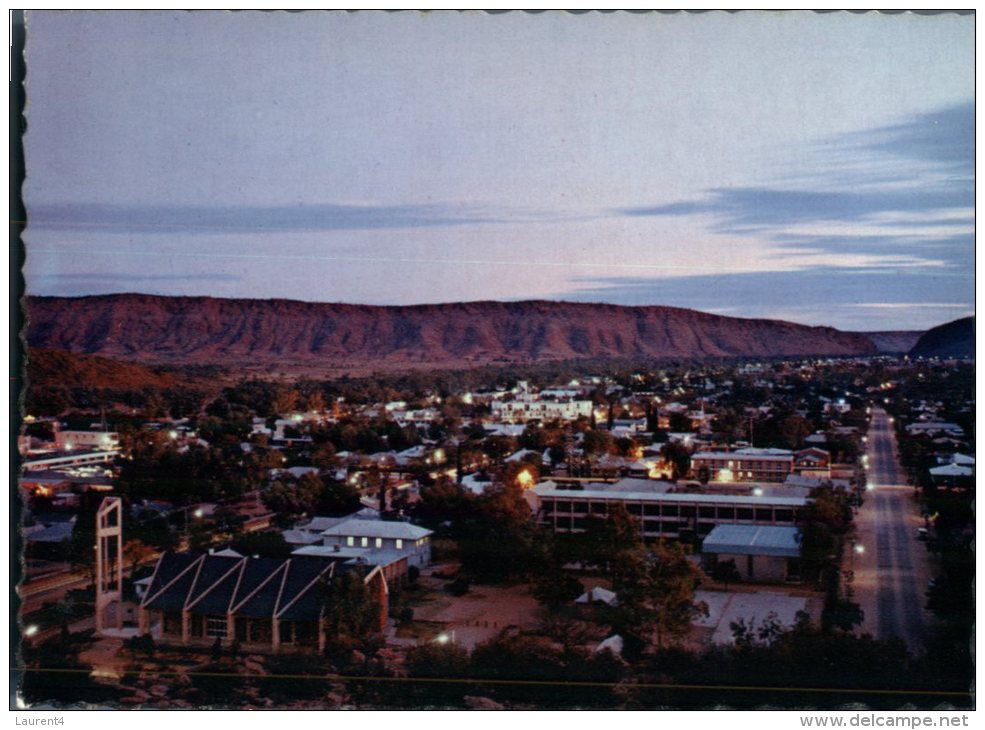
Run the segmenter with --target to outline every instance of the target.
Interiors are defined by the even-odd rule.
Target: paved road
[[[858,545],[863,546],[864,552],[850,554],[846,568],[854,570],[853,586],[856,599],[864,609],[866,620],[860,629],[882,639],[901,637],[913,651],[921,651],[927,614],[924,609],[926,599],[924,594],[930,574],[929,557],[925,544],[917,539],[917,529],[923,525],[912,487],[908,486],[898,464],[896,438],[888,415],[882,409],[874,408],[867,443],[869,491],[856,519]]]

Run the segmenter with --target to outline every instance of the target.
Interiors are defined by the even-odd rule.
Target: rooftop
[[[663,493],[650,491],[644,492],[616,492],[600,489],[587,489],[577,490],[559,489],[553,483],[536,485],[531,491],[541,498],[578,499],[594,499],[602,501],[619,501],[660,502],[692,504],[708,503],[715,504],[729,504],[744,506],[803,507],[808,500],[802,497],[770,496],[764,495],[758,496],[711,494]]]
[[[702,551],[708,553],[775,556],[780,557],[800,557],[800,540],[799,529],[794,527],[729,524],[722,524],[714,527],[704,540]]]
[[[432,531],[406,522],[388,521],[378,521],[355,519],[348,519],[327,529],[321,533],[324,537],[343,536],[415,540],[431,535]]]

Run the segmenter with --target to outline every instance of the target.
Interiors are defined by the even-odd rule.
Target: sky
[[[974,16],[771,12],[675,14],[592,13],[90,12],[29,12],[27,21],[26,286],[29,294],[70,296],[124,292],[383,304],[539,299],[681,306],[740,317],[767,317],[852,330],[919,330],[974,313]]]

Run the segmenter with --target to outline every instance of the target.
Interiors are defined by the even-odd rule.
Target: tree
[[[124,558],[130,567],[131,577],[140,564],[152,558],[156,554],[156,550],[139,539],[131,539],[124,542],[123,549]]]
[[[80,573],[90,582],[95,582],[96,567],[95,554],[96,537],[95,528],[95,516],[88,520],[89,515],[80,515],[72,533],[69,544],[69,562],[74,572]]]
[[[800,448],[803,444],[804,438],[812,433],[812,423],[800,415],[791,415],[784,419],[780,426],[780,432],[787,448],[794,449]]]
[[[593,429],[585,432],[582,444],[583,451],[586,455],[601,454],[609,453],[613,448],[613,439],[611,434],[607,431]]]
[[[281,386],[277,390],[276,394],[271,403],[271,415],[286,415],[296,410],[300,397],[298,392],[293,388]]]
[[[540,469],[538,465],[525,460],[507,464],[502,476],[502,482],[506,485],[523,489],[528,489],[534,486],[539,481],[540,475]]]
[[[679,442],[668,442],[661,447],[661,455],[665,462],[670,464],[672,468],[672,474],[674,479],[679,479],[686,476],[690,468],[690,452],[685,445]]]
[[[532,519],[530,508],[518,488],[507,486],[502,490],[483,495],[477,499],[477,509],[473,515],[457,524],[454,533],[458,540],[460,558],[463,570],[477,582],[498,583],[518,577],[528,572],[536,556],[539,545],[539,531]]]
[[[273,511],[283,515],[296,516],[313,512],[318,505],[324,486],[317,476],[305,473],[297,482],[274,481],[269,488],[262,493],[262,501]]]
[[[281,532],[276,531],[256,532],[246,533],[236,538],[230,545],[231,549],[243,555],[252,555],[269,558],[286,558],[291,556],[292,546],[287,543]]]
[[[826,605],[822,613],[822,624],[825,629],[836,628],[849,633],[857,626],[861,625],[864,620],[864,612],[858,604],[849,600],[836,600],[829,605]]]
[[[662,648],[665,638],[678,639],[687,632],[693,619],[700,615],[707,615],[707,604],[695,601],[695,591],[701,580],[701,571],[688,560],[680,543],[668,545],[661,542],[652,546],[650,551],[640,548],[624,554],[613,574],[612,585],[620,600],[614,628],[636,636],[645,643],[652,632],[656,632],[658,646]]]
[[[351,514],[359,510],[361,505],[359,490],[347,482],[325,478],[321,480],[322,486],[315,508],[318,514],[328,516],[343,516]]]
[[[629,514],[624,505],[620,503],[611,503],[607,517],[595,516],[587,519],[585,532],[573,539],[573,557],[598,566],[607,574],[612,573],[613,567],[624,554],[634,550],[641,545],[641,530],[639,522]]]
[[[365,569],[358,566],[335,575],[322,583],[321,592],[325,629],[328,637],[339,644],[353,643],[360,644],[370,636],[379,632],[380,612],[381,608],[365,582]]]
[[[680,433],[689,432],[692,426],[691,420],[686,413],[676,412],[669,413],[668,424],[671,431]]]
[[[560,565],[554,564],[549,570],[544,570],[535,578],[532,588],[532,593],[539,602],[545,605],[549,612],[554,613],[566,604],[574,600],[584,592],[584,588],[580,581],[565,571]]]
[[[840,557],[843,538],[851,526],[852,509],[849,503],[849,494],[843,489],[834,490],[829,487],[818,487],[810,492],[811,500],[798,514],[798,524],[801,534],[801,555],[806,573],[814,577],[818,576],[827,569],[832,568]]]

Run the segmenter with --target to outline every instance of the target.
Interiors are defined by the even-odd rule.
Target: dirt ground
[[[425,572],[419,580],[425,592],[414,607],[414,622],[425,622],[444,625],[443,633],[451,640],[468,649],[495,636],[504,628],[514,626],[522,630],[530,630],[537,627],[541,619],[541,610],[537,601],[529,592],[529,587],[524,584],[512,586],[473,586],[465,596],[455,597],[444,592],[445,581],[433,576],[433,572],[441,572],[443,566],[438,565]]]

